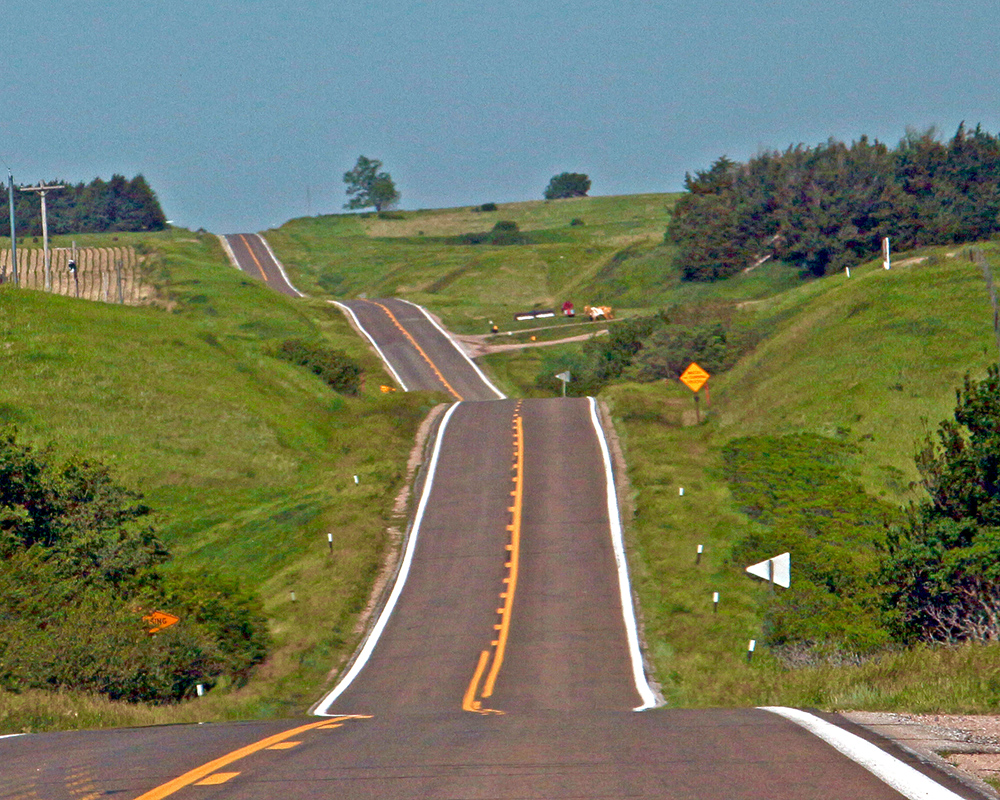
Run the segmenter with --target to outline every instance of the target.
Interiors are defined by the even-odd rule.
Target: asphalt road
[[[492,400],[503,396],[486,378],[448,335],[418,306],[403,300],[390,298],[346,300],[338,304],[378,351],[402,389],[406,391],[426,390],[443,392],[454,400]]]
[[[223,237],[229,255],[235,266],[254,279],[263,281],[274,290],[292,297],[301,297],[302,295],[290,282],[282,267],[276,259],[264,240],[259,234],[230,234]]]
[[[441,422],[404,561],[403,575],[357,664],[318,708],[324,716],[282,721],[57,734],[0,739],[0,798],[227,799],[379,798],[477,799],[666,798],[673,800],[793,800],[975,797],[975,793],[903,754],[890,771],[905,774],[908,762],[935,780],[929,793],[903,795],[799,725],[765,709],[633,709],[648,704],[649,688],[630,652],[628,615],[623,606],[604,456],[591,402],[580,399],[462,402],[451,407]],[[427,356],[400,356],[392,368],[416,386],[423,362],[429,361],[456,392],[485,398],[492,390],[453,369],[440,333],[401,306],[381,301],[361,305],[358,319],[380,329],[372,335],[383,354],[406,350],[390,330],[404,327]],[[838,732],[853,727],[837,716],[827,716]]]

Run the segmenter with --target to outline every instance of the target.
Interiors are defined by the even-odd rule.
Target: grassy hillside
[[[500,204],[497,211],[483,212],[467,209],[326,216],[294,220],[265,234],[302,291],[339,296],[400,296],[436,309],[456,331],[485,332],[489,318],[506,327],[514,312],[537,307],[559,305],[568,298],[578,306],[610,303],[621,307],[653,305],[664,292],[659,280],[671,250],[661,245],[675,195],[644,195],[629,197],[602,197]],[[457,241],[464,234],[489,231],[500,220],[515,221],[530,243],[508,246],[470,245]]]
[[[388,515],[402,480],[417,424],[436,400],[431,396],[382,395],[383,370],[339,314],[323,301],[293,302],[244,277],[226,263],[216,238],[176,231],[143,238],[145,246],[155,250],[154,277],[169,308],[128,308],[0,287],[0,423],[14,423],[27,443],[52,444],[61,453],[80,452],[110,464],[121,481],[143,492],[157,514],[158,526],[179,567],[236,576],[262,594],[275,639],[274,653],[252,684],[224,701],[207,696],[200,709],[160,710],[159,720],[226,713],[239,716],[301,710],[311,702],[331,669],[355,641],[354,620],[363,605],[383,553]],[[274,343],[287,337],[318,338],[355,356],[372,376],[360,398],[338,396],[311,374],[267,354]],[[89,724],[136,719],[99,703],[83,713]],[[0,695],[0,728],[11,729],[3,718],[13,699]],[[335,535],[331,555],[326,534]]]
[[[815,282],[743,308],[741,324],[765,339],[730,372],[711,379],[711,406],[706,423],[691,427],[692,394],[680,385],[616,386],[607,393],[623,435],[637,512],[632,531],[635,569],[652,659],[671,702],[700,705],[780,703],[823,707],[942,711],[992,711],[999,707],[1000,664],[995,647],[924,648],[891,654],[861,664],[823,665],[790,671],[761,649],[750,666],[745,659],[749,639],[762,639],[760,615],[768,590],[742,572],[745,564],[731,558],[733,544],[754,531],[756,525],[736,507],[723,476],[719,450],[735,436],[810,432],[856,446],[845,468],[870,494],[900,506],[919,496],[910,484],[918,477],[912,460],[918,440],[954,409],[954,389],[967,371],[978,377],[998,355],[991,325],[992,313],[981,272],[962,255],[943,248],[923,254],[928,258],[886,271],[876,264]],[[995,270],[1000,266],[997,248],[985,247]],[[718,613],[713,613],[711,598],[716,591],[722,595]],[[699,566],[694,563],[698,543],[707,550]]]

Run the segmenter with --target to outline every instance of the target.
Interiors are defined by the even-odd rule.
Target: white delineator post
[[[884,237],[882,242],[883,260],[883,266],[885,270],[889,270],[891,268],[890,247],[890,242],[889,237]]]

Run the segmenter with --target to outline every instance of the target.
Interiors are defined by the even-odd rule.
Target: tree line
[[[54,235],[63,234],[97,232],[157,231],[166,228],[166,217],[155,194],[141,173],[130,180],[116,173],[109,182],[96,178],[88,184],[65,184],[63,188],[46,193],[47,222],[49,233]],[[41,202],[38,193],[21,191],[15,185],[15,228],[18,236],[38,236],[42,235]],[[9,216],[6,212],[9,200],[8,187],[0,188],[0,236],[10,236]],[[45,182],[58,185],[62,181]]]
[[[894,149],[864,136],[849,145],[833,139],[811,148],[800,144],[783,151],[763,152],[742,165],[722,156],[709,169],[685,175],[685,194],[676,205],[665,239],[677,246],[676,263],[685,280],[714,282],[773,258],[798,266],[806,275],[823,276],[878,254],[883,237],[889,237],[894,250],[986,239],[1000,230],[1000,137],[989,134],[979,126],[969,132],[962,123],[949,141],[941,141],[933,129],[922,133],[909,132]]]

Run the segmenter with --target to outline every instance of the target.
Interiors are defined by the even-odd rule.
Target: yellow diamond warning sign
[[[698,392],[704,385],[710,376],[707,372],[693,361],[680,376],[680,380],[690,389],[694,392]]]

